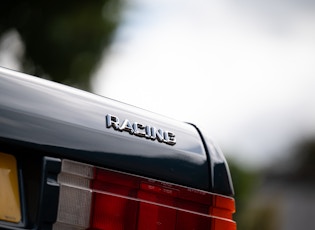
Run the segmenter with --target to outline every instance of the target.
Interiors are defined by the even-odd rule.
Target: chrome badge
[[[107,128],[111,128],[111,127],[115,130],[123,132],[123,131],[127,132],[132,135],[134,135],[139,137],[153,140],[157,140],[158,142],[165,143],[169,145],[175,145],[176,143],[175,133],[169,131],[165,131],[162,129],[158,129],[154,127],[148,125],[144,125],[140,123],[136,122],[133,122],[133,123],[126,119],[121,122],[117,116],[112,116],[114,115],[107,114],[106,117],[106,126]]]

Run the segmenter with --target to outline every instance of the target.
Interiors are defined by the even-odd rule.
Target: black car
[[[157,229],[169,230],[174,229],[183,230],[187,229],[236,230],[236,225],[232,218],[234,210],[233,188],[229,171],[225,158],[217,147],[203,135],[195,125],[174,120],[125,104],[73,88],[6,69],[0,68],[0,229],[102,229],[152,230]]]

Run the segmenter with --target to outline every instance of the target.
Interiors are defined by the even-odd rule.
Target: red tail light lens
[[[189,230],[193,229],[198,230],[236,230],[236,224],[232,219],[232,215],[235,210],[233,198],[181,186],[141,177],[100,168],[71,161],[64,160],[62,170],[58,180],[61,185],[60,199],[58,217],[53,229],[79,229],[108,230],[121,230],[125,229],[132,230]],[[77,195],[78,191],[81,191],[82,195]],[[83,167],[82,171],[79,167]]]

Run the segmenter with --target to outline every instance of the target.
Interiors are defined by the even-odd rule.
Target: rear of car
[[[225,158],[220,151],[213,143],[203,136],[199,129],[194,125],[170,119],[135,107],[52,82],[5,69],[0,69],[0,229],[76,229],[115,230],[121,229],[136,230],[158,229],[169,230],[201,229],[218,230],[235,230],[236,225],[232,218],[235,209],[233,195],[233,188],[229,171]]]

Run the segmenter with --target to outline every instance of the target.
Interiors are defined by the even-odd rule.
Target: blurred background
[[[235,218],[238,223],[238,229],[250,230],[315,229],[315,0],[243,0],[239,1],[227,0],[170,0],[117,0],[73,1],[5,0],[0,9],[0,66],[24,72],[86,90],[140,107],[180,120],[195,123],[220,146],[228,159],[235,187],[237,211]]]

